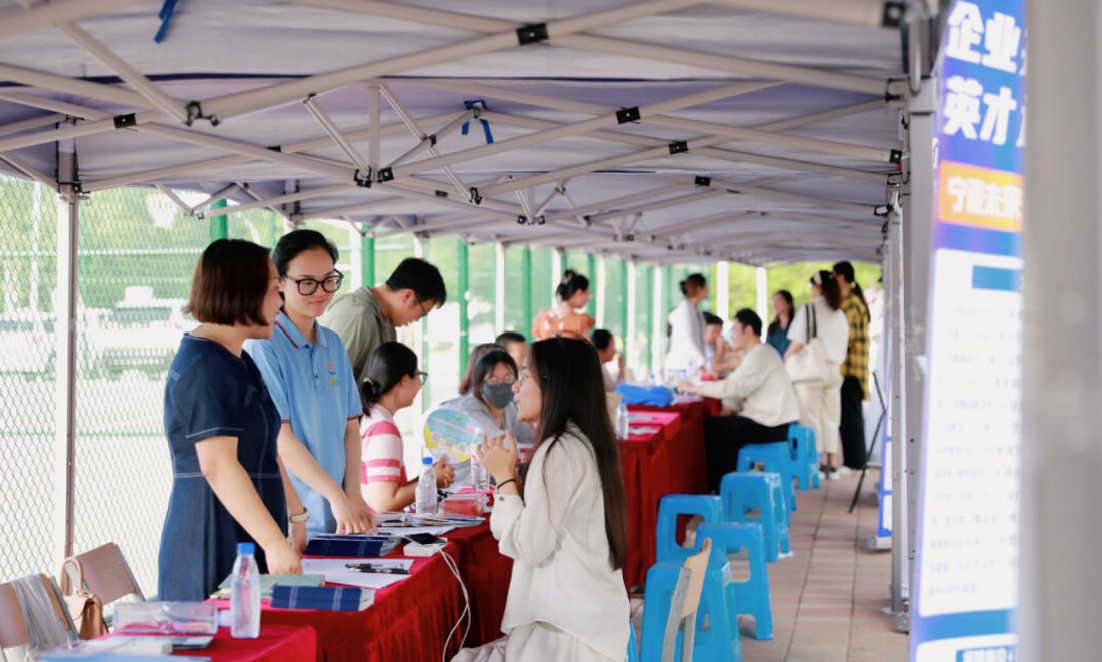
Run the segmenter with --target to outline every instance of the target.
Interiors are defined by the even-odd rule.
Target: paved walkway
[[[797,493],[799,510],[793,514],[790,534],[794,556],[768,565],[774,623],[774,640],[755,641],[752,617],[740,617],[744,662],[905,662],[908,658],[908,636],[894,631],[894,618],[882,610],[889,605],[890,552],[870,552],[866,541],[875,534],[878,512],[873,490],[879,477],[877,469],[870,470],[854,514],[846,513],[857,482],[857,474],[834,481],[824,481],[821,489]],[[745,564],[735,560],[731,567],[737,579]],[[641,611],[634,617],[641,622]]]

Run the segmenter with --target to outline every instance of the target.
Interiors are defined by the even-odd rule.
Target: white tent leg
[[[716,296],[716,307],[715,314],[725,321],[729,319],[731,315],[730,307],[729,276],[729,263],[726,261],[719,261],[716,266],[716,281],[714,285]]]
[[[79,207],[79,199],[72,183],[76,176],[76,161],[72,143],[58,145],[58,169],[62,182],[58,202],[57,239],[58,243],[57,280],[55,303],[55,366],[56,374],[54,444],[54,492],[55,504],[53,520],[54,558],[66,558],[73,555],[74,524],[76,405],[77,346],[79,314],[77,287]]]

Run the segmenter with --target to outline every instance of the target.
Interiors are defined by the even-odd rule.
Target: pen
[[[379,574],[397,574],[408,575],[410,571],[404,568],[381,566],[374,566],[370,564],[346,564],[346,568],[355,572]]]

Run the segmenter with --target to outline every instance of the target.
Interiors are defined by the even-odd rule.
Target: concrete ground
[[[877,468],[869,470],[858,505],[853,514],[846,513],[859,477],[855,473],[835,481],[823,481],[821,489],[797,493],[798,510],[793,514],[790,534],[793,556],[768,565],[775,635],[770,641],[755,641],[752,616],[740,617],[743,660],[747,662],[905,662],[908,658],[908,637],[894,630],[894,618],[883,610],[890,605],[889,588],[891,573],[891,553],[870,551],[866,542],[877,530],[878,509],[874,494],[879,477]],[[732,555],[732,571],[736,579],[746,575],[745,562]],[[643,609],[637,609],[632,617],[639,634]],[[633,607],[640,606],[641,600],[633,599]]]

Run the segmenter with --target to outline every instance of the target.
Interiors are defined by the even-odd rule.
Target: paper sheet
[[[346,564],[356,562],[352,559],[322,559],[302,559],[301,563],[304,573],[324,575],[328,583],[375,589],[383,588],[399,582],[409,577],[409,575],[393,574],[363,573],[347,569]],[[413,559],[371,559],[363,561],[375,566],[402,568],[408,570],[413,566]]]
[[[426,526],[422,527],[408,526],[391,527],[381,526],[378,528],[379,534],[386,534],[401,537],[420,533],[424,533],[436,536],[442,536],[447,533],[458,527],[452,526]]]

